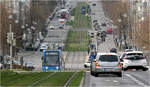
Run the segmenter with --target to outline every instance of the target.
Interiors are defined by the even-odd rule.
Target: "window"
[[[114,62],[118,61],[118,57],[115,55],[103,55],[99,57],[99,61],[106,62]]]
[[[52,66],[58,66],[58,61],[59,63],[58,56],[59,55],[48,55],[46,56],[45,57],[45,65]]]
[[[143,54],[141,53],[130,53],[126,55],[128,56],[135,55],[139,56],[143,56]]]

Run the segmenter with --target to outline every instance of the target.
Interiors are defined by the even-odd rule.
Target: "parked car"
[[[35,67],[32,62],[24,62],[24,66],[23,64],[25,70],[31,70],[35,69]]]
[[[96,76],[97,78],[98,74],[108,73],[110,73],[117,74],[120,78],[122,75],[122,69],[120,61],[117,54],[115,53],[98,53],[95,60],[92,62],[91,63],[91,75]]]

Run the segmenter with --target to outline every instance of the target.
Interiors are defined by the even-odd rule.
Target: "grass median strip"
[[[83,72],[78,72],[72,79],[68,85],[67,87],[79,87],[81,81],[83,76]]]
[[[36,81],[42,79],[40,78],[46,77],[53,72],[34,72],[28,73],[30,72],[26,73],[22,73],[10,72],[1,72],[1,85],[4,86],[15,86],[13,87],[19,86],[17,87],[22,86],[26,86],[30,85]]]
[[[42,86],[51,87],[55,87],[62,86],[66,83],[64,82],[68,82],[66,81],[72,76],[73,72],[57,72],[56,74],[47,79],[42,81],[35,85],[33,86],[35,87]]]
[[[88,32],[86,31],[69,31],[68,33],[67,40],[65,44],[64,52],[65,51],[87,51],[88,47]]]
[[[72,9],[71,12],[71,16],[74,16],[74,20],[72,21],[67,21],[66,24],[71,26],[75,28],[91,28],[91,17],[89,17],[89,16],[85,14],[81,14],[82,5],[83,6],[85,6],[86,7],[85,11],[86,10],[87,13],[87,7],[89,5],[85,2],[78,2],[77,7]]]

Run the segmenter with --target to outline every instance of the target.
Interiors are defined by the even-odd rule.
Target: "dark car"
[[[93,20],[93,23],[99,22],[97,20]]]
[[[94,6],[96,6],[96,3],[91,4]]]
[[[106,31],[102,31],[102,33],[104,36],[104,37],[108,36],[106,34]]]
[[[106,27],[107,26],[106,23],[102,23],[101,26]]]
[[[116,48],[112,48],[111,50],[110,48],[110,52],[117,53],[117,49]]]

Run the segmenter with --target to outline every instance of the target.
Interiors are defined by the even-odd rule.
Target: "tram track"
[[[75,77],[78,72],[77,72],[73,73],[73,74],[66,82],[63,87],[67,87],[72,79]]]
[[[29,86],[26,87],[31,87],[39,83],[40,82],[49,78],[56,74],[56,72],[54,72],[45,77],[41,79],[36,81]]]

